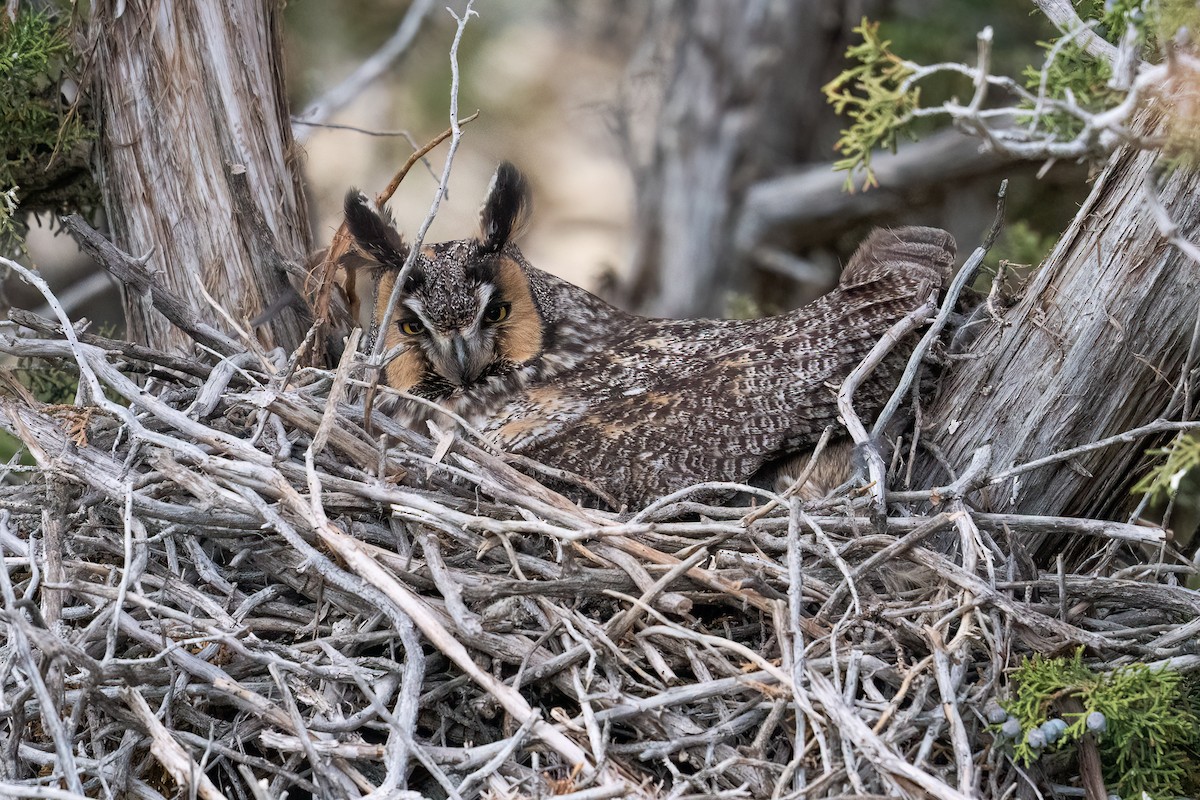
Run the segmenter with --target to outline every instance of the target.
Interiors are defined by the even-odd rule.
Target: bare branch
[[[420,253],[424,238],[437,214],[442,200],[446,193],[453,160],[461,140],[461,124],[458,112],[458,102],[460,82],[458,51],[467,23],[475,13],[472,8],[474,0],[468,0],[461,17],[450,12],[457,22],[456,32],[450,50],[451,79],[450,98],[450,117],[451,139],[437,190],[434,195],[429,212],[416,233],[407,258],[394,282],[381,318],[377,323],[379,330],[387,330],[393,317],[406,276],[410,273]],[[383,351],[385,337],[377,336],[370,354],[370,363],[378,367]]]
[[[293,119],[293,134],[297,141],[304,142],[313,126],[325,123],[338,111],[350,103],[372,84],[386,73],[405,54],[417,35],[425,19],[433,7],[433,0],[414,0],[409,6],[397,29],[381,47],[361,64],[353,73],[313,102],[298,116]]]
[[[1088,53],[1112,65],[1117,61],[1117,48],[1097,34],[1078,15],[1070,0],[1033,0],[1038,7],[1055,26],[1059,31],[1068,36],[1077,38]]]
[[[879,525],[886,519],[887,507],[886,469],[877,444],[868,433],[853,406],[853,396],[855,391],[894,348],[907,336],[929,320],[936,307],[933,297],[894,324],[883,336],[863,360],[843,381],[837,396],[839,412],[855,444],[863,450],[867,465],[870,495],[873,499],[872,516]]]

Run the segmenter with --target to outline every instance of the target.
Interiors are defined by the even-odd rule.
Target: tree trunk
[[[173,3],[168,0],[132,0],[97,3],[89,32],[95,55],[96,104],[102,120],[100,181],[115,243],[128,253],[145,257],[160,283],[176,292],[205,314],[214,313],[205,291],[242,326],[289,290],[284,270],[289,264],[303,264],[311,243],[306,206],[297,171],[280,61],[280,5],[268,0],[227,0],[221,3]],[[146,298],[130,294],[125,298],[129,339],[171,349],[190,349],[190,340],[154,311]],[[308,328],[301,311],[288,307],[257,331],[261,344],[295,348]]]
[[[859,21],[872,0],[840,4],[817,0],[748,0],[739,4],[713,0],[665,0],[654,5],[646,35],[650,41],[670,41],[662,64],[655,65],[666,77],[649,155],[635,156],[638,219],[632,277],[622,303],[639,312],[674,317],[722,314],[728,290],[743,286],[746,266],[733,245],[733,230],[745,192],[755,181],[778,174],[796,163],[827,158],[837,122],[818,90],[841,62],[851,27]]]
[[[925,419],[934,421],[924,437],[942,449],[955,470],[965,469],[977,447],[991,444],[991,473],[1135,428],[1179,411],[1181,398],[1174,394],[1182,379],[1197,317],[1200,266],[1165,240],[1143,198],[1158,154],[1126,149],[1115,154],[1057,247],[1034,276],[1022,300],[980,336],[969,358],[953,367]],[[1149,443],[1144,440],[1095,451],[994,484],[985,494],[986,511],[1110,518],[1131,508],[1130,487],[1138,477],[1138,464]],[[1177,168],[1159,186],[1160,198],[1184,237],[1195,240],[1200,231],[1200,175]],[[945,472],[926,462],[922,481],[945,482]],[[1062,542],[1043,539],[1025,544],[1048,555]]]

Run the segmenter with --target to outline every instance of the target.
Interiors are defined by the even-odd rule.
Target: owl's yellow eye
[[[418,320],[407,320],[399,323],[399,327],[404,334],[411,336],[415,336],[423,333],[425,329],[423,323]]]
[[[485,311],[483,317],[484,321],[490,323],[498,323],[508,318],[511,310],[511,303],[498,303],[488,307]]]

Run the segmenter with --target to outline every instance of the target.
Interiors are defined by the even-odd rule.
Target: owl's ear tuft
[[[408,256],[408,247],[390,222],[371,207],[368,198],[356,189],[351,189],[346,195],[344,207],[347,228],[355,242],[364,252],[386,267],[400,268]]]
[[[507,243],[516,237],[528,219],[531,206],[529,185],[523,174],[510,162],[505,161],[500,164],[492,178],[488,191],[480,212],[480,250],[485,253],[499,252]]]

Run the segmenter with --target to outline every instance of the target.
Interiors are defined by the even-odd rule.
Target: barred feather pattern
[[[422,248],[402,293],[399,326],[383,333],[400,354],[385,372],[394,385],[438,402],[491,435],[504,448],[587,478],[628,507],[640,507],[663,495],[698,482],[771,482],[774,472],[812,448],[824,429],[837,419],[836,387],[891,326],[940,290],[952,270],[956,247],[948,232],[919,226],[876,230],[858,247],[834,291],[791,313],[757,320],[651,319],[625,313],[579,287],[531,266],[507,238],[529,209],[527,184],[507,163],[498,170],[482,212],[480,237]],[[405,252],[401,238],[355,195],[347,198],[347,221],[362,250],[376,259],[388,275],[376,282],[386,295]],[[856,408],[863,417],[874,416],[892,393],[916,340],[915,335],[895,349],[856,394]],[[396,413],[418,428],[436,411],[402,400]]]
[[[836,388],[890,327],[941,289],[954,263],[955,245],[948,233],[934,228],[910,227],[875,231],[851,259],[836,290],[789,314],[754,320],[671,320],[642,318],[622,312],[576,286],[544,274],[538,278],[553,287],[557,314],[548,319],[560,365],[539,370],[500,407],[482,409],[481,425],[507,449],[585,476],[633,508],[693,483],[708,481],[771,481],[764,471],[813,447],[826,426],[837,420]],[[856,394],[856,409],[865,417],[873,417],[890,397],[915,343],[915,337],[896,348]]]

